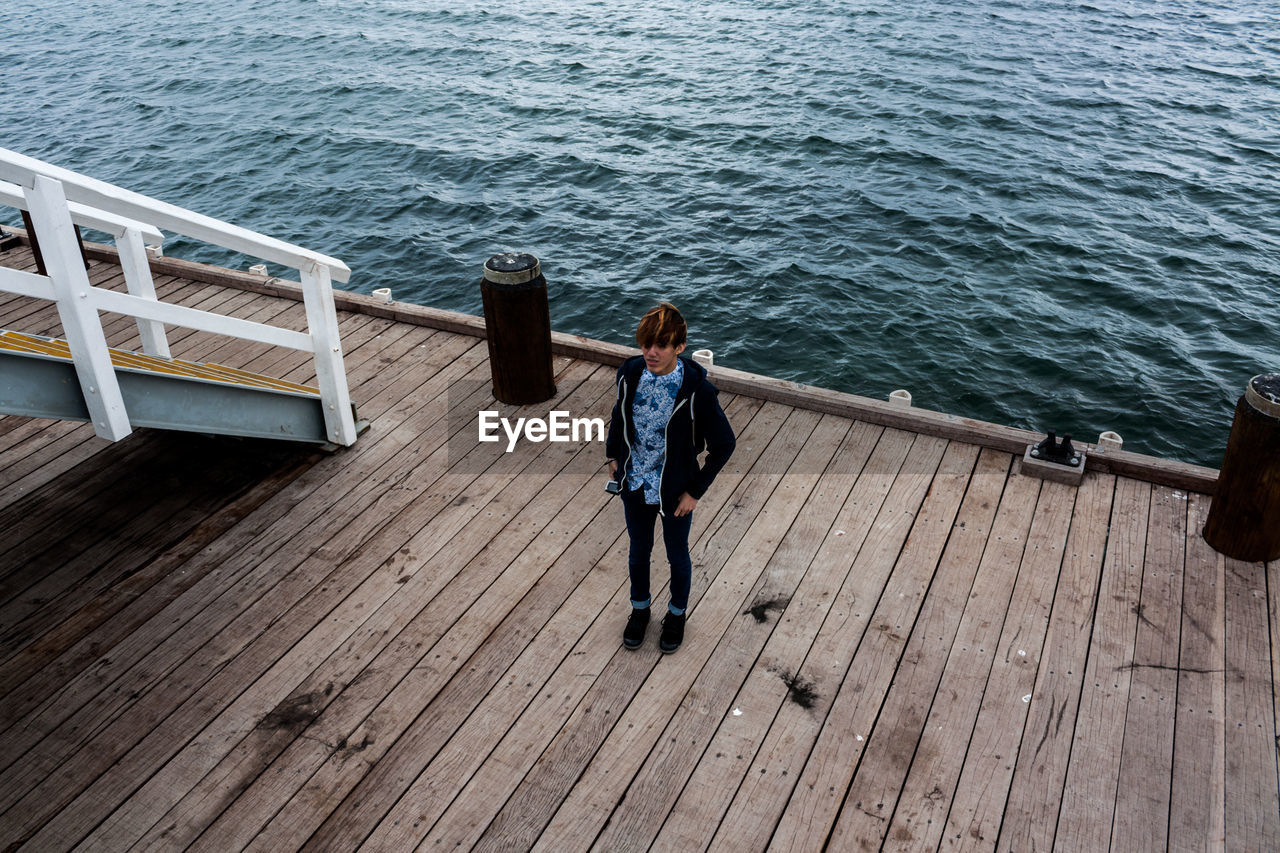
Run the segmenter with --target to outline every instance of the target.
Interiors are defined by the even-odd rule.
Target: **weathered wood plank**
[[[62,484],[40,489],[7,512],[8,529],[0,537],[8,558],[21,568],[6,574],[0,585],[0,597],[7,617],[22,619],[67,588],[75,586],[88,567],[99,567],[133,539],[146,540],[154,528],[164,525],[166,509],[179,514],[187,502],[177,472],[201,443],[198,436],[169,435],[148,444],[142,442],[120,443],[95,456],[97,465],[81,467],[73,487]],[[86,515],[75,502],[81,490],[97,511]],[[51,517],[64,520],[57,530],[45,530]],[[205,471],[203,476],[217,476],[217,471]]]
[[[837,594],[843,585],[856,581],[849,572],[913,443],[913,435],[858,423],[849,439],[874,443],[870,455],[831,523],[805,576],[777,620],[765,648],[729,707],[739,712],[726,714],[654,841],[655,849],[702,850],[708,845],[781,706],[793,695],[804,702],[812,702],[798,674],[827,614],[841,600]],[[758,612],[766,621],[775,610],[765,602],[747,611],[755,618]],[[864,451],[858,450],[852,461],[858,460]]]
[[[0,527],[14,542],[27,543],[8,551],[13,559],[28,566],[30,572],[47,584],[53,581],[45,572],[38,571],[33,567],[43,563],[36,548],[42,547],[46,551],[61,546],[60,537],[81,536],[108,546],[112,543],[100,531],[110,531],[119,526],[119,519],[98,515],[90,520],[90,526],[61,525],[57,531],[45,530],[41,536],[34,535],[46,517],[74,516],[76,505],[97,501],[96,491],[119,478],[99,462],[89,473],[78,474],[77,489],[46,489],[27,496],[22,502],[0,510]],[[368,319],[350,315],[353,322],[345,328],[355,349],[366,339],[361,333]],[[349,363],[353,386],[357,387],[364,379],[357,370],[362,359],[356,358]],[[104,501],[109,513],[120,514],[126,508],[113,501]],[[26,508],[34,498],[42,501],[42,512],[29,512]],[[115,453],[133,453],[135,443],[124,443],[124,449]],[[122,463],[118,457],[107,468],[114,468]],[[99,441],[96,445],[104,449],[111,445]],[[301,362],[307,357],[299,352],[296,356]],[[0,591],[0,598],[7,598],[9,593]],[[109,582],[100,572],[100,581]],[[147,499],[155,500],[152,493]]]
[[[220,629],[232,619],[243,617],[247,605],[270,593],[269,602],[283,593],[272,591],[282,579],[281,560],[287,568],[296,567],[379,499],[412,499],[412,492],[393,488],[406,476],[407,464],[417,453],[398,458],[399,451],[414,442],[417,452],[432,453],[444,440],[445,394],[450,380],[469,371],[483,371],[483,347],[471,346],[459,355],[461,341],[426,355],[426,362],[440,358],[446,366],[426,380],[423,390],[386,414],[388,433],[375,442],[369,442],[322,461],[292,486],[301,491],[337,476],[334,482],[299,499],[284,494],[279,501],[297,501],[273,518],[269,527],[248,543],[228,543],[229,552],[200,554],[200,560],[222,560],[218,569],[148,622],[155,630],[135,632],[107,658],[77,678],[85,698],[45,708],[39,726],[30,721],[21,736],[29,744],[54,727],[67,731],[95,731],[136,701],[133,695],[162,682],[168,690],[182,689],[180,684],[164,679],[169,670],[195,651],[221,647],[205,640],[215,634],[223,644],[243,640]],[[80,736],[64,736],[41,741],[39,767],[48,761],[61,766],[67,750],[80,742]],[[154,655],[146,657],[159,643],[169,649],[169,663],[160,666]],[[132,670],[130,687],[113,693],[99,692],[108,685],[116,684]],[[27,796],[47,809],[58,800],[33,791]],[[64,797],[68,789],[51,776],[44,783]],[[409,388],[421,385],[422,376],[407,375]],[[0,785],[0,802],[7,801],[11,792]],[[359,542],[343,540],[341,549],[352,550]],[[307,548],[284,548],[301,541],[311,543]],[[91,759],[106,760],[109,750]],[[402,393],[394,383],[389,394]],[[82,704],[97,692],[94,703]]]
[[[7,611],[22,592],[45,576],[51,567],[47,564],[37,566],[36,562],[44,552],[58,552],[66,539],[87,538],[89,544],[100,541],[102,533],[91,529],[100,519],[100,513],[86,515],[81,507],[97,503],[101,492],[115,490],[118,499],[129,494],[110,472],[99,468],[79,477],[75,489],[40,488],[35,490],[22,500],[0,510],[0,545],[3,549],[0,559],[0,602]],[[110,448],[110,466],[123,468],[135,462],[145,464],[158,462],[163,468],[172,465],[172,459],[151,461],[145,449],[119,442],[114,446],[103,444],[103,450]],[[117,508],[114,501],[101,501],[107,513]],[[54,526],[48,522],[53,518],[60,518],[64,522]]]
[[[84,648],[83,639],[93,633],[94,656],[113,646],[115,641],[96,629],[106,624],[118,639],[155,612],[134,608],[130,614],[117,616],[121,609],[138,598],[154,583],[167,581],[170,591],[150,599],[159,603],[172,600],[173,589],[193,584],[198,576],[195,572],[185,571],[177,575],[170,574],[174,558],[168,551],[158,558],[150,555],[160,550],[153,541],[140,540],[118,557],[124,576],[112,575],[112,581],[87,604],[70,613],[76,602],[76,596],[61,595],[28,619],[38,621],[44,633],[22,651],[20,661],[7,661],[0,665],[0,691],[7,692],[77,644]],[[410,327],[402,327],[378,342],[377,347],[359,347],[351,361],[353,384],[359,383],[371,396],[389,378],[380,359],[395,356],[429,339],[435,333],[424,329],[407,336]],[[288,471],[295,472],[278,479],[274,474],[263,482],[289,483],[299,472],[319,459],[315,451],[297,451],[303,453]],[[20,630],[22,624],[5,619],[5,624]],[[211,535],[211,528],[200,532],[201,524],[196,531],[200,536]],[[143,569],[129,562],[132,556],[143,564]],[[63,660],[58,668],[68,670],[68,661]],[[174,554],[186,553],[183,546],[178,546]],[[375,415],[376,407],[367,413]]]
[[[1169,849],[1189,853],[1211,849],[1226,849],[1225,805],[1223,797],[1225,786],[1224,569],[1224,558],[1212,550],[1200,535],[1211,503],[1207,496],[1191,494],[1188,507],[1185,572],[1181,621],[1181,636],[1169,819]]]
[[[1078,489],[1047,481],[1042,487],[1040,500],[1000,641],[1000,651],[984,694],[974,736],[947,819],[947,839],[976,839],[984,850],[994,848],[1026,725],[1030,697],[1034,688],[1038,662],[1042,658],[1046,630],[1062,563]]]
[[[723,704],[738,690],[766,637],[763,631],[751,632],[750,608],[793,591],[808,558],[795,561],[785,539],[850,427],[848,420],[822,416],[741,543],[694,610],[700,631],[681,651],[680,670],[673,674],[665,666],[653,673],[638,694],[638,700],[621,718],[570,792],[537,842],[546,850],[586,850],[607,824],[623,833],[599,838],[605,849],[620,849],[631,827],[659,823],[671,804],[655,794],[659,788],[679,786],[713,733],[718,719],[731,710]],[[630,785],[645,764],[660,775],[639,788]],[[674,721],[681,704],[692,694],[693,719]],[[816,547],[806,543],[805,554],[811,556]],[[710,714],[695,709],[702,704],[710,706]],[[700,669],[707,672],[707,679],[699,685]],[[707,663],[720,650],[716,667]],[[800,530],[800,535],[812,540],[815,534]],[[686,769],[677,772],[676,763],[683,763]]]
[[[825,841],[863,748],[862,744],[881,701],[946,542],[979,455],[979,448],[918,436],[855,563],[840,602],[829,612],[801,671],[817,698],[809,710],[795,703],[784,703],[720,826],[712,845],[736,850],[757,847],[770,836],[779,847],[812,848],[814,838]]]
[[[316,609],[310,617],[305,599],[289,615],[300,620],[305,634],[291,643],[281,658],[259,655],[258,665],[246,665],[248,673],[267,669],[137,793],[89,836],[87,843],[117,850],[134,843],[258,726],[271,725],[282,709],[308,706],[308,716],[317,715],[332,699],[334,682],[325,677],[317,690],[299,691],[296,673],[335,657],[365,621],[402,588],[403,573],[386,571],[383,555],[396,554],[414,539],[423,558],[428,558],[460,532],[473,517],[537,459],[549,457],[549,467],[558,472],[580,450],[556,443],[523,443],[512,453],[473,441],[468,456],[454,461],[426,494],[408,506],[363,544],[358,554],[344,562],[340,571],[351,581],[339,581],[336,572],[325,583],[349,587],[349,595],[330,610]],[[607,382],[588,382],[595,373],[605,378],[602,367],[579,361],[558,377],[559,396],[546,405],[575,411],[594,405],[609,386]],[[344,668],[332,673],[342,684],[355,676]],[[599,458],[586,458],[588,471],[598,471]],[[295,734],[299,723],[292,719],[288,725],[278,726]],[[255,656],[256,640],[242,655]],[[523,596],[519,592],[509,601],[511,606]],[[596,493],[596,502],[603,503],[603,493]],[[520,578],[527,589],[529,575]]]
[[[391,459],[391,471],[396,488],[377,490],[367,480],[344,499],[340,512],[329,510],[323,522],[335,526],[324,547],[300,556],[287,549],[255,568],[250,607],[243,606],[244,596],[224,596],[218,607],[206,608],[197,619],[227,624],[206,634],[197,652],[178,664],[163,682],[148,690],[142,699],[122,712],[107,729],[114,747],[68,764],[84,764],[104,773],[40,829],[35,837],[57,843],[82,836],[121,802],[120,778],[144,778],[173,756],[191,734],[191,722],[203,714],[216,715],[238,698],[226,690],[245,683],[268,663],[289,652],[317,621],[341,602],[368,575],[365,566],[348,558],[380,533],[382,524],[348,528],[353,518],[391,519],[416,498],[420,512],[438,511],[458,496],[448,491],[427,492],[448,471],[447,439],[451,428],[442,398],[427,404],[437,428],[428,427],[429,440],[419,439],[422,459],[417,464]],[[485,391],[477,391],[463,404],[469,407],[492,399]],[[288,562],[282,579],[270,569],[282,554]],[[178,654],[184,649],[186,637],[167,643]],[[501,448],[484,446],[491,456],[503,456]],[[474,422],[458,422],[457,429],[474,429]],[[79,776],[97,775],[82,768]],[[72,772],[65,763],[58,773]]]
[[[12,415],[4,417],[5,431],[0,437],[0,453],[4,454],[6,459],[11,459],[15,462],[62,434],[76,427],[78,423],[46,419],[30,418],[23,416]],[[60,426],[61,432],[56,431]]]
[[[966,750],[999,643],[1000,631],[1024,552],[1042,480],[1019,475],[1015,467],[998,498],[998,508],[974,575],[961,571],[959,589],[930,590],[930,596],[941,593],[961,605],[926,622],[919,618],[879,713],[829,839],[837,846],[879,847],[884,841],[903,790],[910,799],[888,842],[893,847],[921,836],[920,846],[929,846],[925,838],[931,835],[935,848],[965,760]],[[950,639],[948,644],[929,657],[924,654],[924,647]]]
[[[590,448],[568,460],[544,447],[523,470],[473,468],[462,422],[446,420],[457,439],[438,444],[421,395],[487,394],[483,350],[431,357],[402,332],[381,361],[385,330],[453,322],[466,336],[484,335],[480,319],[399,304],[365,313],[369,297],[341,294],[348,372],[382,415],[356,448],[275,474],[237,498],[214,484],[150,505],[119,489],[110,472],[166,470],[165,439],[118,445],[97,441],[85,425],[0,417],[0,554],[0,594],[0,642],[12,642],[0,663],[0,845],[217,850],[481,845],[614,850],[752,849],[803,845],[1028,849],[1280,847],[1275,739],[1280,667],[1280,594],[1262,566],[1227,564],[1198,538],[1207,498],[1191,495],[1183,528],[1167,488],[1142,510],[1143,485],[1090,471],[1075,498],[1065,556],[1056,554],[1072,488],[1045,483],[1015,580],[985,597],[998,650],[987,677],[948,694],[970,670],[946,659],[964,611],[945,602],[969,594],[954,557],[981,525],[958,523],[996,510],[976,503],[984,465],[913,471],[930,439],[885,430],[856,482],[809,466],[836,444],[815,438],[776,473],[787,485],[774,495],[744,468],[699,507],[694,537],[704,620],[675,659],[617,649],[625,607],[625,533],[600,490]],[[169,296],[301,328],[296,286],[259,279],[250,291],[157,276]],[[306,382],[314,368],[307,355],[172,328],[175,350]],[[830,414],[849,400],[717,368],[717,382]],[[0,295],[0,314],[56,330],[52,306]],[[632,350],[556,334],[556,351],[616,363]],[[913,717],[920,706],[972,732],[934,752],[935,733]],[[137,347],[137,325],[128,317],[102,316],[111,343]],[[782,421],[791,410],[739,396],[730,407]],[[857,808],[869,790],[893,817],[886,830]],[[825,794],[804,780],[825,762],[844,762]],[[37,518],[78,513],[94,505],[84,523],[44,531]],[[122,289],[120,269],[95,262],[94,284]],[[887,475],[879,470],[895,440],[912,461]],[[873,631],[884,615],[900,615],[906,640]],[[948,779],[946,797],[928,802],[933,777]],[[438,370],[453,371],[445,385],[421,385]],[[855,424],[867,447],[881,427]],[[751,528],[750,556],[734,556]],[[765,446],[739,448],[758,463]],[[981,441],[1019,439],[1009,430]]]
[[[714,489],[716,502],[695,520],[695,531],[691,534],[695,581],[690,599],[690,628],[680,655],[685,665],[674,667],[673,677],[681,678],[700,651],[711,644],[718,631],[719,612],[713,605],[723,595],[724,571],[730,555],[760,511],[772,499],[775,487],[781,488],[784,472],[817,422],[819,416],[791,413],[785,424],[780,424],[788,413],[766,406],[742,433],[738,446],[743,458],[735,454]],[[544,826],[615,726],[618,697],[607,685],[614,685],[629,697],[642,689],[658,658],[651,645],[635,652],[621,649],[616,638],[623,620],[619,619],[612,647],[615,653],[601,676],[585,695],[544,754],[557,757],[541,760],[518,787],[516,778],[502,788],[514,792],[505,809],[498,812],[495,823],[514,820],[520,833],[533,825]],[[511,804],[530,795],[530,778],[547,774],[532,795],[539,807],[510,810]],[[468,819],[466,830],[477,835],[487,821]],[[780,491],[776,505],[786,503]],[[568,672],[561,669],[555,683]],[[743,480],[746,466],[755,461]],[[531,750],[518,747],[526,757]],[[560,692],[549,685],[548,692]]]
[[[460,633],[459,622],[476,619],[480,611],[467,616],[468,606],[504,572],[518,580],[527,566],[553,564],[517,609],[513,609],[466,666],[467,674],[480,670],[488,648],[501,635],[518,636],[515,626],[527,620],[526,634],[535,631],[535,598],[550,599],[540,607],[543,614],[564,602],[544,593],[558,577],[571,584],[583,556],[601,528],[587,507],[604,502],[604,493],[588,488],[599,479],[599,451],[589,447],[581,450],[551,478],[527,470],[476,515],[464,530],[428,559],[415,540],[406,546],[410,554],[392,558],[393,565],[407,578],[401,589],[361,630],[368,635],[341,648],[294,693],[327,681],[337,673],[349,686],[239,795],[221,815],[198,843],[214,849],[245,846],[280,809],[294,807],[299,790],[325,762],[337,757],[331,743],[360,743],[360,765],[340,761],[344,772],[373,764],[396,740],[395,725],[408,726],[409,718],[390,719],[389,727],[376,726],[376,734],[352,737],[405,675],[429,655],[434,659],[461,649],[435,646],[448,630]],[[190,814],[167,816],[164,835],[155,839],[168,847],[189,832]],[[259,728],[242,750],[246,762],[263,753],[271,754],[266,732]],[[581,614],[589,610],[589,595],[582,610],[556,609],[554,618],[567,622],[559,630],[581,629]],[[587,578],[604,578],[609,595],[616,590],[620,579],[598,570]],[[555,522],[562,511],[570,523],[590,522],[582,533]],[[585,595],[586,580],[569,597]],[[351,674],[364,661],[372,661],[353,678]],[[213,780],[220,788],[236,780]],[[509,661],[504,650],[496,658]],[[449,723],[435,715],[444,729]],[[286,821],[296,831],[299,823]]]
[[[1107,528],[1116,481],[1111,475],[1088,474],[1077,491],[1069,532],[1030,701],[1000,829],[998,848],[1006,851],[1051,850],[1073,736],[1081,682],[1087,661],[1096,596],[1106,548]]]
[[[797,669],[813,638],[787,631],[806,609],[805,603],[790,608],[791,602],[812,597],[825,604],[832,599],[815,591],[834,589],[838,582],[830,571],[846,571],[852,560],[836,562],[819,556],[829,543],[847,537],[848,531],[833,526],[884,430],[879,427],[855,422],[840,441],[830,464],[821,473],[803,508],[774,553],[748,599],[750,606],[736,617],[655,746],[609,815],[602,816],[603,826],[592,846],[602,850],[647,849],[665,824],[668,814],[704,757],[713,750],[719,729],[742,713],[738,699],[752,673],[766,671],[786,697],[789,671],[777,661],[780,656]],[[767,712],[762,702],[750,706],[754,715],[763,718]],[[798,460],[798,474],[808,473]],[[832,419],[826,415],[819,431]]]
[[[548,720],[562,720],[572,707],[564,708],[564,703],[578,699],[585,690],[584,674],[600,674],[617,651],[619,624],[615,610],[606,599],[598,604],[603,613],[583,638],[581,624],[566,638],[556,638],[556,650],[549,661],[514,664],[503,685],[494,688],[460,731],[440,751],[365,843],[372,846],[410,847],[417,842],[483,764],[506,732],[520,732],[526,718],[534,717],[536,726],[545,727]],[[730,471],[729,478],[718,482],[707,503],[699,502],[699,511],[713,515],[724,498],[724,491],[734,475]],[[625,565],[625,536],[617,537],[608,559],[611,565]],[[518,774],[509,771],[518,764],[509,756],[500,761],[490,761],[486,768],[508,768],[508,779],[518,779]],[[547,702],[565,709],[551,715],[527,709]],[[526,739],[521,746],[522,760],[532,761],[541,747],[534,749]],[[501,785],[514,786],[515,782],[503,780],[495,784],[480,784],[486,795],[492,797]],[[616,535],[619,527],[615,508],[602,518]],[[612,573],[613,602],[626,573]],[[541,633],[521,656],[522,661],[543,639]],[[496,748],[501,753],[513,739],[509,738]],[[447,699],[443,692],[437,701]]]
[[[1097,601],[1089,658],[1085,673],[1054,847],[1072,850],[1107,850],[1114,816],[1125,713],[1130,684],[1151,494],[1151,485],[1121,477],[1117,482],[1111,527]]]
[[[337,810],[327,806],[318,814],[290,815],[273,821],[250,849],[270,850],[284,842],[290,846],[305,840],[310,848],[320,850],[357,845],[373,830],[394,803],[368,795],[390,786],[399,793],[418,776],[455,729],[434,724],[442,714],[452,718],[453,708],[480,701],[469,684],[470,667],[460,672],[462,680],[454,679],[457,664],[449,663],[449,656],[432,652],[432,668],[417,667],[365,728],[381,726],[381,719],[403,728],[403,707],[427,708],[398,739],[395,750],[385,756],[354,789],[343,783],[341,791],[351,791]],[[691,536],[696,550],[698,538],[708,529],[708,520],[718,518],[734,484],[745,475],[745,465],[757,458],[786,415],[776,408],[756,412],[759,403],[745,402],[741,413],[732,405],[726,408],[732,421],[738,425],[740,440],[738,450],[717,480],[717,487],[700,501]],[[573,555],[564,568],[574,570],[576,562],[591,566],[607,548],[615,554],[622,526],[616,505],[594,518],[587,541],[591,550]],[[518,651],[510,648],[511,637],[505,633],[483,647],[478,672],[485,673],[499,661],[509,662]],[[308,783],[307,791],[316,798],[327,797],[339,769],[330,763]],[[579,675],[577,655],[572,655],[556,672],[568,669],[568,689],[586,691],[594,682]],[[526,714],[520,719],[557,728],[563,718]],[[535,704],[561,694],[563,686],[543,687]],[[514,787],[520,778],[504,772],[500,782]],[[618,649],[616,624],[612,642],[604,647],[611,656]],[[496,810],[502,801],[490,791],[485,802]],[[302,825],[298,841],[289,840]],[[518,735],[518,726],[507,740]],[[540,560],[535,552],[528,558]]]
[[[757,461],[748,478],[758,480],[759,501],[763,501],[778,481],[758,472],[773,464],[775,470],[785,470],[799,443],[818,419],[793,418],[780,430],[785,413],[767,407],[741,431],[739,450],[746,450],[741,459],[736,455],[721,475],[708,506],[700,502],[691,539],[695,578],[690,600],[691,626],[694,612],[699,625],[687,635],[685,653],[697,637],[706,638],[716,630],[705,584],[704,575],[714,575],[728,554],[728,544],[717,540],[732,536],[738,522],[732,511],[734,496],[741,496],[745,484],[735,488],[750,461]],[[613,637],[604,650],[614,653],[602,676],[585,694],[573,684],[567,692],[585,697],[562,731],[561,748],[567,748],[566,760],[559,770],[569,773],[574,762],[587,762],[612,723],[610,708],[614,701],[598,697],[600,686],[611,681],[611,672],[628,672],[625,691],[633,694],[655,663],[651,647],[635,652],[620,651],[617,640],[622,620],[615,623]],[[562,693],[555,685],[568,678],[568,667],[576,667],[576,661],[569,661],[555,673],[545,692],[554,696]],[[544,788],[544,810],[566,794],[568,789],[558,789]],[[377,844],[394,819],[394,812],[383,819],[371,841]],[[522,758],[536,757],[527,740],[515,745]],[[519,778],[513,775],[501,785],[506,792],[515,788]],[[611,516],[614,533],[621,529],[621,514]],[[484,830],[484,821],[468,821],[473,832]],[[545,823],[551,814],[546,810],[543,817],[531,813],[530,817]],[[655,573],[655,586],[662,589],[662,573]],[[545,733],[539,726],[532,734],[541,741]],[[585,725],[579,728],[572,723],[585,715]],[[603,708],[603,716],[591,713],[592,707]],[[791,429],[800,438],[782,438]],[[500,806],[500,797],[495,797],[493,806]],[[754,510],[741,515],[754,516]],[[411,788],[409,795],[420,793]],[[557,771],[557,780],[565,776]]]
[[[199,435],[161,434],[148,443],[152,453],[108,454],[114,486],[95,495],[98,504],[110,508],[76,524],[77,514],[50,515],[36,498],[24,504],[45,518],[60,517],[75,528],[73,535],[56,539],[54,546],[21,558],[30,570],[9,575],[30,583],[0,609],[0,659],[7,661],[116,581],[131,573],[141,559],[178,541],[218,507],[251,486],[254,480],[312,451],[277,443],[251,442],[233,443]],[[22,554],[22,547],[11,547],[9,553]],[[36,530],[29,540],[42,538]],[[182,469],[184,480],[174,477]]]
[[[1112,850],[1167,848],[1173,759],[1186,537],[1187,495],[1164,487],[1153,489],[1131,678],[1111,843]]]
[[[1265,565],[1225,558],[1225,605],[1226,619],[1225,652],[1225,753],[1226,759],[1225,808],[1228,848],[1242,850],[1280,850],[1280,796],[1277,779],[1274,691],[1268,682],[1272,672],[1268,626]]]
[[[149,611],[146,616],[139,616],[149,600],[157,600],[166,607],[176,595],[171,597],[149,598],[131,607],[127,613],[107,626],[110,635],[95,631],[76,643],[72,652],[39,672],[39,683],[45,688],[80,671],[87,662],[113,647],[118,640],[154,613]],[[371,375],[364,379],[363,385],[370,394],[369,415],[374,418],[402,400],[406,388],[421,381],[414,368],[425,351],[413,348],[431,337],[425,331],[403,338],[404,343],[394,345],[390,353],[401,355],[403,371],[378,371],[370,364]],[[21,679],[34,673],[27,667],[25,675],[12,673],[6,665],[0,667],[0,687],[7,690],[9,701],[4,709],[0,709],[0,718],[8,720],[7,712],[22,713],[21,707],[30,708],[30,697],[43,695],[37,689],[33,695],[25,686],[20,694],[15,688]],[[278,519],[256,515],[253,526],[240,527],[230,539],[221,540],[201,566],[206,566],[248,544],[249,540],[241,537],[252,528],[256,535]],[[164,558],[160,563],[171,568],[166,570],[156,566],[149,567],[167,580],[167,589],[172,590],[175,577],[183,579],[178,586],[204,574],[194,566],[188,566],[178,575],[169,574],[174,565]],[[442,364],[456,356],[458,342],[444,341],[442,350],[435,356]],[[125,590],[139,591],[132,577]],[[313,490],[323,479],[312,482]]]

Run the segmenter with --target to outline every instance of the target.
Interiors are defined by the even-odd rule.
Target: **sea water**
[[[799,0],[436,2],[429,0],[11,1],[0,7],[0,145],[344,259],[354,269],[350,289],[392,288],[396,299],[480,314],[479,268],[496,251],[528,250],[542,259],[555,329],[628,344],[638,316],[659,298],[676,302],[689,318],[691,347],[713,349],[719,364],[882,399],[905,387],[920,407],[1089,440],[1115,429],[1130,449],[1212,466],[1219,464],[1235,400],[1252,374],[1280,370],[1280,6],[1272,0],[945,0],[838,2]],[[243,267],[255,262],[173,237],[166,252]]]

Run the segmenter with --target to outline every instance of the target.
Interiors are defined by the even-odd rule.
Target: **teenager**
[[[734,450],[736,438],[703,366],[680,356],[686,346],[687,326],[678,309],[665,301],[643,315],[635,334],[642,353],[625,361],[617,372],[617,394],[606,443],[609,473],[621,495],[630,542],[629,561],[631,612],[622,636],[625,647],[633,650],[642,644],[650,618],[650,561],[656,521],[660,518],[667,558],[671,567],[670,599],[659,639],[660,651],[670,654],[682,644],[692,575],[689,539],[693,511]],[[705,449],[708,455],[700,466],[697,457]]]

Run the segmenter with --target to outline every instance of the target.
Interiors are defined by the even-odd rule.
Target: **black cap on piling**
[[[540,263],[536,257],[527,253],[510,252],[493,255],[484,263],[484,279],[490,283],[506,285],[517,285],[529,283],[541,276]]]

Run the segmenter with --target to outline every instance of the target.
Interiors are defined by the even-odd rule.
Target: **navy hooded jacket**
[[[707,380],[707,371],[698,363],[681,357],[685,374],[666,428],[665,462],[660,477],[659,512],[675,508],[682,492],[700,500],[718,473],[728,461],[736,445],[733,429],[719,404],[717,389]],[[643,356],[633,356],[620,366],[617,373],[617,397],[612,412],[606,444],[606,455],[619,463],[615,479],[625,486],[626,469],[636,435],[632,411],[635,395],[645,364]],[[704,448],[708,451],[704,464],[699,465],[697,457]]]

